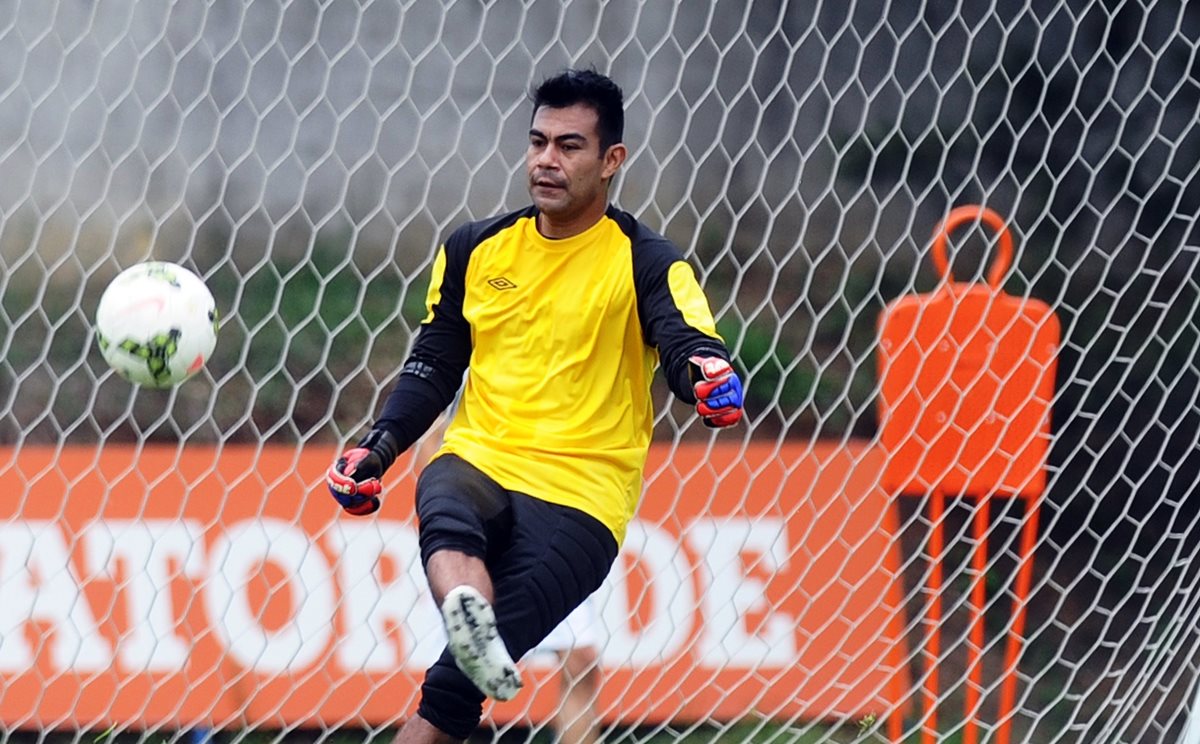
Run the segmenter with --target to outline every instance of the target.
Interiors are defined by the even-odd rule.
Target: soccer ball
[[[201,369],[215,347],[218,325],[214,298],[201,279],[189,270],[173,263],[152,261],[135,265],[119,273],[106,288],[96,309],[95,326],[98,345],[105,360],[120,376],[137,385],[158,388],[170,387],[181,383]]]

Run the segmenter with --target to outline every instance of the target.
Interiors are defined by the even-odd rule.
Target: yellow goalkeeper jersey
[[[693,271],[673,244],[615,208],[583,234],[560,240],[546,239],[536,229],[536,209],[532,207],[488,221],[471,223],[455,231],[437,254],[427,298],[427,314],[415,345],[425,358],[452,357],[469,343],[469,366],[460,402],[436,456],[454,452],[507,489],[585,511],[607,526],[620,544],[637,507],[653,423],[651,383],[661,355],[673,391],[691,401],[686,362],[692,353],[729,357]]]

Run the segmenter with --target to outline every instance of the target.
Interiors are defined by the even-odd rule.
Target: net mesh
[[[387,512],[370,524],[347,521],[322,494],[322,466],[369,425],[412,340],[437,244],[456,224],[522,206],[529,84],[568,65],[594,65],[625,87],[630,158],[617,182],[616,202],[679,244],[695,267],[747,384],[747,423],[716,439],[661,387],[645,500],[612,576],[595,601],[601,681],[596,704],[608,741],[913,741],[960,735],[968,741],[1197,741],[1196,481],[1200,480],[1200,269],[1195,5],[1180,1],[1000,0],[991,3],[542,1],[14,2],[0,4],[0,668],[0,720],[4,738],[61,730],[103,736],[330,736],[347,729],[381,735],[413,712],[422,671],[440,648],[440,627],[417,561],[410,492],[419,457],[397,465]],[[92,339],[98,294],[120,270],[145,259],[177,261],[204,277],[223,317],[217,352],[197,378],[165,393],[132,388],[106,368]],[[973,316],[930,309],[949,288],[930,255],[935,231],[952,208],[973,203],[992,209],[1015,240],[1011,265]],[[523,662],[536,692],[488,711],[480,737],[547,738],[561,665],[552,655]],[[949,263],[957,284],[985,286],[1000,249],[999,231],[977,216],[950,232]],[[1049,356],[1011,339],[1040,301],[1058,326]],[[1045,402],[1051,428],[1024,436],[999,407]],[[1017,315],[989,323],[1001,287]],[[891,327],[904,297],[929,301]],[[982,328],[992,346],[967,355]],[[1021,485],[1004,480],[1031,461]]]

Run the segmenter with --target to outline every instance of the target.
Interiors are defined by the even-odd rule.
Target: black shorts
[[[431,554],[441,550],[454,550],[483,559],[493,582],[498,632],[515,660],[537,645],[548,633],[602,584],[616,558],[618,547],[612,532],[596,519],[580,510],[547,502],[519,492],[506,490],[471,464],[454,455],[442,455],[429,464],[419,476],[416,499],[422,562],[427,563]],[[428,672],[423,687],[419,714],[444,732],[465,740],[479,723],[484,695],[461,673],[447,650]]]

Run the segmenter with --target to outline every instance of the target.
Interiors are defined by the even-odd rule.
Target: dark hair
[[[623,93],[620,87],[608,77],[592,69],[567,69],[552,77],[545,79],[535,88],[530,96],[534,114],[542,107],[563,108],[578,104],[583,104],[592,108],[597,112],[600,151],[602,156],[612,145],[622,142],[624,122]]]

